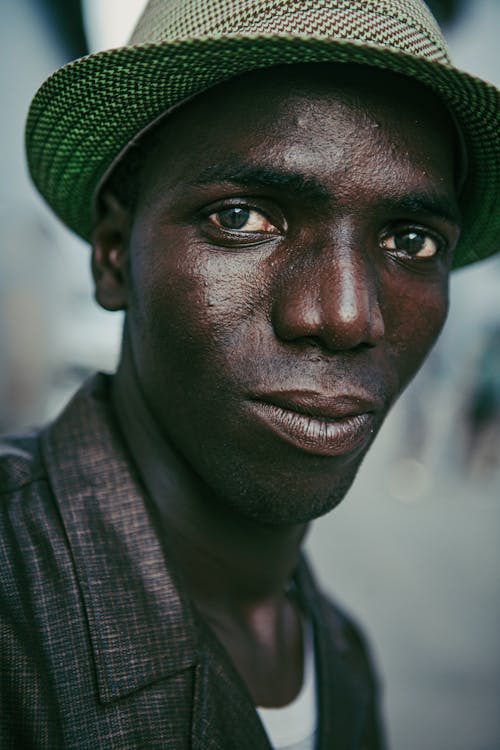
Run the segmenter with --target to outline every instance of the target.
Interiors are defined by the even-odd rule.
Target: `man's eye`
[[[404,253],[419,258],[431,258],[437,255],[440,251],[442,247],[442,243],[436,238],[422,231],[414,230],[406,230],[393,233],[382,238],[381,245],[384,249]]]
[[[270,233],[278,233],[277,228],[262,214],[256,210],[249,208],[234,206],[211,213],[207,218],[212,224],[221,229],[252,233],[259,233],[263,232]]]

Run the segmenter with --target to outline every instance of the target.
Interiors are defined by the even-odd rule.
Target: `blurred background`
[[[450,320],[427,364],[393,411],[345,503],[315,525],[308,539],[308,550],[324,587],[356,616],[370,634],[385,690],[385,707],[392,750],[500,750],[500,260],[489,260],[453,275]],[[55,68],[84,53],[124,43],[144,5],[142,0],[2,0],[0,34],[1,141],[0,228],[0,431],[12,431],[43,422],[56,414],[86,375],[96,369],[113,370],[119,350],[121,315],[102,312],[93,302],[88,247],[57,222],[30,185],[23,154],[23,125],[33,91]],[[500,86],[500,0],[444,0],[429,3],[443,24],[456,65]]]

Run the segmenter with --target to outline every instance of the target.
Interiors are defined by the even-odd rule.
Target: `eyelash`
[[[203,220],[209,224],[208,231],[226,237],[228,241],[232,240],[241,244],[244,239],[253,243],[258,242],[260,237],[264,241],[273,238],[288,229],[283,216],[281,222],[276,222],[265,210],[241,199],[234,199],[234,201],[226,202],[221,205],[209,207],[203,211]],[[379,247],[394,257],[401,259],[407,259],[415,263],[430,262],[443,255],[448,250],[448,242],[439,234],[419,225],[409,224],[403,224],[379,234]],[[223,226],[210,219],[218,214],[231,211],[233,209],[241,209],[253,213],[258,214],[277,231],[255,230],[246,230],[237,227],[233,228]],[[421,236],[431,240],[435,244],[436,250],[432,255],[419,255],[406,250],[401,250],[396,247],[388,248],[383,245],[390,239],[412,234]]]
[[[247,213],[248,214],[244,223],[245,224],[249,223],[251,218],[252,214],[259,216],[273,228],[277,229],[274,224],[264,212],[246,205],[234,205],[222,208],[217,211],[212,211],[207,217],[209,221],[212,217],[233,211],[239,210]],[[234,232],[235,231],[244,231],[244,233],[251,233],[251,230],[243,230],[243,227],[225,227],[219,224],[219,225],[214,221],[215,226],[222,230]],[[262,231],[267,232],[267,230],[254,230],[257,232]]]
[[[416,262],[431,261],[442,255],[446,251],[448,244],[442,236],[424,227],[416,225],[404,225],[381,234],[379,242],[380,247],[390,253],[400,258],[408,258]],[[431,255],[418,255],[419,251],[413,252],[395,247],[385,247],[384,244],[392,238],[402,237],[406,236],[410,238],[411,234],[415,237],[419,236],[431,241],[435,246],[435,252]]]
[[[275,239],[283,234],[288,229],[282,214],[276,216],[277,210],[271,211],[261,205],[257,206],[247,200],[240,198],[235,198],[207,207],[201,211],[201,223],[204,233],[222,244],[242,246],[246,244],[251,245],[258,244]],[[213,217],[235,209],[240,209],[250,213],[245,224],[252,218],[252,214],[260,216],[263,220],[269,224],[270,230],[262,229],[251,229],[224,227],[220,222],[216,222]]]

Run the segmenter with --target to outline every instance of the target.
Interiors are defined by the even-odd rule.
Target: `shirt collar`
[[[149,503],[124,445],[109,402],[109,378],[100,375],[87,383],[72,400],[61,416],[42,433],[42,448],[50,483],[70,547],[72,562],[85,610],[101,702],[108,702],[194,665],[198,660],[198,631],[191,606],[176,579],[172,565],[165,565],[167,553],[151,517]]]

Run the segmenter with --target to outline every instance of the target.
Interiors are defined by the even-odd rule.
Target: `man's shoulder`
[[[0,436],[0,497],[22,490],[33,483],[45,478],[46,474],[44,463],[41,454],[39,432],[34,431],[29,433],[9,436]]]
[[[9,568],[19,559],[19,555],[36,548],[36,538],[40,538],[40,529],[52,525],[53,509],[53,497],[41,447],[40,433],[34,432],[10,436],[0,436],[0,555],[3,567],[2,584],[7,581]]]
[[[102,374],[97,374],[84,383],[55,421],[35,430],[22,434],[0,435],[0,508],[5,506],[8,497],[20,493],[25,494],[43,482],[50,484],[51,473],[57,472],[59,462],[63,456],[66,469],[85,451],[81,444],[92,440],[95,444],[99,443],[98,434],[106,429],[109,419],[107,415],[109,377]]]
[[[105,412],[110,403],[109,394],[111,376],[103,373],[96,373],[83,383],[72,397],[67,405],[55,419],[40,428],[22,434],[0,435],[0,492],[22,486],[39,477],[44,468],[43,449],[42,445],[44,435],[50,435],[63,429],[73,429],[73,443],[77,433],[91,432],[96,426],[96,420],[103,423],[109,419]]]

